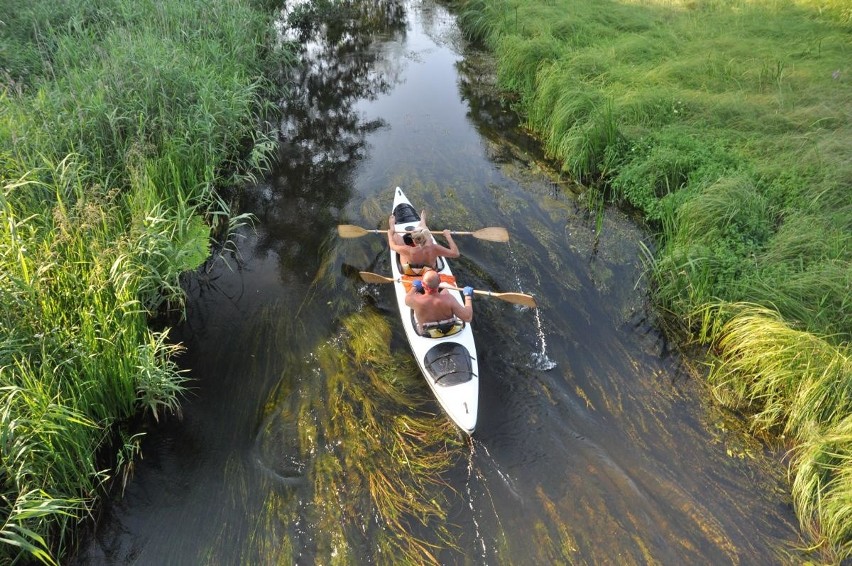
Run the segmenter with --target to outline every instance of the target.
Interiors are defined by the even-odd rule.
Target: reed
[[[713,316],[725,322],[708,332],[718,357],[709,375],[710,383],[725,395],[728,405],[749,411],[752,428],[762,432],[774,431],[795,438],[805,438],[815,427],[833,425],[852,410],[852,363],[846,351],[808,332],[790,327],[775,310],[749,304],[724,304]]]
[[[460,3],[464,7],[459,16],[459,23],[471,39],[489,43],[492,47],[497,44],[496,40],[500,34],[501,24],[503,24],[508,16],[508,3],[485,0],[472,0]]]
[[[780,265],[774,265],[751,275],[738,284],[741,299],[762,304],[772,304],[784,318],[814,332],[827,334],[836,343],[839,337],[845,337],[852,321],[852,296],[848,292],[852,283],[852,273],[849,262],[833,258],[809,263],[808,267]]]
[[[32,74],[18,78],[38,93],[16,101],[30,119],[13,122],[17,154],[32,163],[38,153],[59,156],[77,152],[101,175],[115,177],[117,185],[127,184],[128,162],[148,160],[148,173],[156,186],[167,188],[176,169],[189,181],[192,197],[202,197],[206,186],[224,172],[238,173],[245,168],[237,157],[244,157],[241,144],[254,135],[255,125],[244,118],[258,112],[260,90],[264,88],[258,52],[267,47],[267,16],[239,3],[167,3],[157,6],[134,6],[128,2],[117,2],[112,10],[106,9],[111,21],[94,20],[84,29],[54,30],[50,67],[56,77]]]
[[[3,463],[2,470],[4,501],[9,502],[4,529],[13,545],[0,551],[13,557],[15,548],[31,553],[38,560],[52,562],[67,529],[89,513],[102,484],[108,480],[110,471],[99,467],[99,453],[110,446],[115,427],[145,408],[154,414],[177,409],[183,381],[170,358],[179,347],[166,343],[166,333],[154,334],[147,328],[146,313],[136,298],[139,281],[124,271],[122,285],[113,284],[115,262],[125,252],[113,212],[116,204],[88,189],[91,178],[69,159],[51,168],[31,171],[32,180],[7,183],[3,195],[0,291],[6,305],[1,314],[5,332],[0,343],[2,430]],[[40,204],[32,195],[53,195],[53,213],[37,214]],[[118,446],[115,459],[124,459],[132,444]],[[61,538],[57,540],[47,536],[55,531]],[[37,178],[50,179],[50,183],[39,182]]]
[[[711,341],[716,356],[708,378],[720,403],[746,414],[751,427],[756,433],[780,435],[791,440],[793,447],[790,468],[793,496],[802,529],[811,537],[814,547],[832,562],[842,562],[852,550],[849,527],[852,511],[848,504],[852,486],[849,481],[851,472],[850,415],[852,411],[852,359],[847,345],[838,346],[809,332],[792,328],[776,310],[749,304],[719,304],[705,312],[703,335]]]
[[[223,191],[253,175],[252,167],[264,167],[276,144],[257,127],[266,81],[262,78],[267,56],[273,56],[269,3],[204,1],[141,3],[124,0],[15,3],[1,0],[4,23],[0,37],[5,69],[0,77],[0,306],[0,404],[2,411],[0,482],[3,545],[0,549],[0,562],[25,561],[58,562],[73,540],[73,527],[87,516],[112,477],[126,479],[139,449],[139,436],[127,427],[133,416],[178,413],[187,378],[178,371],[173,360],[180,347],[169,342],[168,331],[152,332],[148,320],[168,310],[182,311],[181,275],[203,263],[210,256],[210,223],[221,237],[247,218],[232,215]]]

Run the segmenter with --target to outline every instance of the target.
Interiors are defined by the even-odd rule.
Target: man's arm
[[[473,317],[472,296],[465,295],[464,299],[464,306],[460,305],[455,298],[448,296],[452,303],[453,314],[463,321],[466,322],[471,322]]]
[[[388,233],[388,244],[391,249],[396,252],[400,254],[405,258],[408,252],[407,246],[399,244],[394,242],[392,234]]]
[[[413,308],[414,299],[413,296],[414,290],[412,289],[406,294],[405,299],[405,303],[407,307]]]
[[[413,308],[416,301],[416,295],[418,295],[422,289],[422,283],[419,279],[412,282],[411,287],[405,297],[405,303],[407,307]]]

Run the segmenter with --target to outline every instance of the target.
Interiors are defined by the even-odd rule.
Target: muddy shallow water
[[[700,382],[689,376],[654,324],[642,275],[642,244],[653,246],[647,234],[619,210],[607,209],[600,228],[568,186],[547,171],[507,107],[489,94],[487,64],[463,42],[452,14],[435,2],[363,2],[350,19],[319,29],[306,44],[307,67],[293,81],[280,128],[283,146],[271,175],[247,193],[243,209],[257,215],[256,227],[241,231],[238,254],[227,254],[188,279],[188,317],[172,334],[189,348],[179,361],[194,379],[181,420],[173,417],[147,431],[142,457],[123,497],[108,503],[94,533],[87,536],[74,563],[201,564],[440,562],[446,564],[671,564],[778,563],[798,540],[796,523],[778,456],[734,430],[728,417],[708,403]],[[442,414],[410,357],[389,285],[366,285],[356,276],[359,269],[390,275],[384,236],[339,239],[337,224],[385,228],[394,186],[401,186],[416,206],[429,210],[431,228],[462,230],[504,225],[512,235],[508,245],[457,236],[462,257],[452,265],[459,282],[480,289],[535,294],[539,310],[524,309],[492,298],[476,297],[474,322],[481,382],[479,423],[472,440],[459,433]]]

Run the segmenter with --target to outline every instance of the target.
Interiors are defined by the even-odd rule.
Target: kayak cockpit
[[[400,203],[393,209],[393,215],[397,224],[406,224],[417,223],[420,221],[420,217],[412,205],[408,203]]]
[[[394,254],[399,273],[418,278],[424,274],[429,269],[433,269],[422,265],[402,264],[401,256],[397,253]],[[436,259],[437,271],[442,272],[445,268],[445,263],[443,257],[438,256]]]
[[[465,327],[465,322],[455,316],[447,319],[433,322],[421,323],[419,324],[412,308],[411,313],[411,322],[413,327],[418,335],[425,338],[441,338],[450,336],[460,333]]]
[[[424,365],[429,375],[436,384],[442,386],[452,386],[467,382],[473,378],[473,374],[470,354],[466,348],[460,344],[453,342],[444,342],[436,345],[427,351],[424,357]]]

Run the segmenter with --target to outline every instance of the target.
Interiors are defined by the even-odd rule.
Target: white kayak
[[[457,324],[449,334],[438,338],[420,335],[417,331],[412,310],[404,303],[408,285],[395,283],[394,288],[404,331],[419,367],[440,405],[454,423],[469,434],[474,432],[477,421],[479,386],[478,367],[472,325],[468,323]],[[396,231],[403,234],[415,230],[421,218],[399,186],[395,190],[392,211],[396,220]],[[394,280],[411,279],[403,276],[403,268],[396,252],[390,249],[391,268]],[[446,258],[440,258],[438,265],[442,279],[453,276]],[[445,289],[441,293],[450,293],[464,306],[464,298],[462,292]]]

